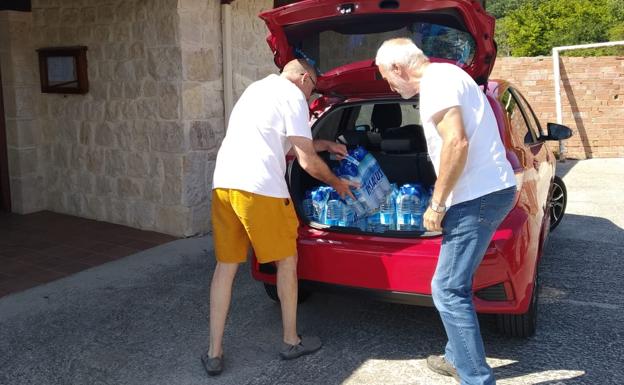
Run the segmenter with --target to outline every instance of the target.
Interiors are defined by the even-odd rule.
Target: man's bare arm
[[[439,173],[435,186],[433,200],[437,203],[443,205],[455,186],[464,169],[466,163],[468,152],[468,141],[463,122],[461,109],[458,105],[439,112],[433,116],[433,121],[437,128],[439,133],[442,138],[442,144]]]
[[[288,138],[292,145],[295,155],[301,166],[307,173],[314,177],[331,186],[343,197],[347,195],[354,197],[350,190],[350,186],[358,187],[356,184],[344,179],[339,178],[332,172],[324,161],[317,155],[313,141],[304,137],[292,136]]]

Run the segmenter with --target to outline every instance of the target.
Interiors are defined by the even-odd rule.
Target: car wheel
[[[275,285],[264,283],[264,287],[267,294],[269,298],[278,303],[280,302],[278,294],[276,285]],[[310,293],[309,291],[299,288],[298,291],[298,303],[303,303],[309,297]]]
[[[550,208],[550,231],[554,230],[558,226],[562,219],[564,215],[567,203],[567,191],[565,185],[563,181],[559,176],[555,176],[553,182],[552,194],[550,200],[549,204]]]
[[[498,330],[504,335],[508,337],[523,338],[527,338],[533,336],[535,333],[537,325],[538,297],[539,289],[539,282],[538,275],[536,275],[532,296],[528,311],[522,314],[497,314],[497,322]]]

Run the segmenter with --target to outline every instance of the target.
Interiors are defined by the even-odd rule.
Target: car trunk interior
[[[346,144],[349,149],[362,146],[377,160],[389,181],[400,186],[407,183],[419,183],[425,186],[434,185],[436,178],[434,168],[428,156],[425,137],[419,118],[418,102],[414,100],[403,101],[391,100],[348,104],[336,107],[319,118],[312,128],[314,138],[340,142]],[[300,218],[304,219],[302,204],[306,191],[324,184],[305,172],[295,160],[290,171],[289,184],[291,195]],[[408,237],[421,235],[421,232],[399,231],[388,231],[379,235]],[[334,227],[330,230],[351,233],[362,233],[365,232],[355,227]],[[337,165],[338,161],[325,152],[320,155],[332,169]],[[305,219],[310,226],[322,228],[328,227]]]

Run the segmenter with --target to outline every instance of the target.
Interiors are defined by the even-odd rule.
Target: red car
[[[349,147],[364,146],[377,160],[390,181],[398,184],[409,183],[434,184],[436,176],[429,158],[420,120],[418,95],[408,100],[401,99],[381,77],[374,63],[375,52],[383,41],[392,37],[411,37],[433,61],[454,63],[471,75],[483,88],[497,117],[500,133],[518,182],[518,191],[514,207],[496,232],[474,279],[474,302],[478,312],[498,314],[499,328],[505,335],[526,337],[535,333],[537,306],[538,264],[550,231],[559,223],[565,210],[566,191],[562,181],[555,174],[556,159],[544,141],[567,139],[572,131],[564,126],[549,123],[545,133],[525,98],[508,82],[488,79],[496,58],[496,46],[493,40],[494,18],[486,13],[478,2],[467,0],[361,0],[346,2],[331,0],[304,0],[259,14],[271,31],[267,40],[274,53],[276,66],[281,67],[294,57],[303,57],[314,63],[319,71],[317,90],[320,95],[311,105],[311,125],[314,138],[333,140],[344,143]],[[331,227],[310,221],[303,215],[302,202],[305,191],[322,184],[304,172],[295,159],[291,159],[287,179],[300,220],[298,244],[301,297],[314,290],[348,291],[391,302],[432,306],[430,283],[436,266],[442,239],[440,233],[397,231],[374,233],[351,227]],[[252,276],[263,283],[270,297],[277,301],[275,268],[272,264],[260,265],[253,259]],[[336,161],[321,153],[332,168]]]

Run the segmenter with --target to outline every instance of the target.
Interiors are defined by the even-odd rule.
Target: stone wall
[[[184,129],[188,134],[189,145],[181,159],[181,180],[177,181],[181,186],[181,201],[183,209],[188,211],[190,233],[207,233],[210,229],[210,203],[212,179],[217,150],[225,134],[223,91],[222,47],[220,1],[180,0],[178,6],[180,29],[180,46],[182,54],[181,109],[181,119]],[[175,217],[179,214],[172,210],[171,214]]]
[[[25,212],[43,209],[185,236],[209,231],[209,192],[216,149],[224,134],[221,67],[220,4],[215,1],[183,0],[118,0],[102,2],[95,0],[32,0],[32,13],[19,14],[19,28],[5,22],[0,25],[12,27],[10,53],[2,43],[3,73],[8,90],[5,94],[8,121],[11,188],[30,191],[15,191],[12,196],[15,212]],[[43,94],[39,92],[35,49],[41,47],[83,45],[88,47],[87,55],[90,90],[86,95]],[[19,81],[9,78],[15,68],[21,69]],[[20,210],[20,200],[28,202],[28,209]],[[13,120],[24,120],[17,127]]]
[[[561,88],[563,124],[574,130],[574,136],[566,141],[567,157],[578,159],[608,157],[624,157],[624,57],[561,57]],[[530,103],[544,128],[547,122],[556,122],[556,115],[552,60],[550,57],[519,58],[498,58],[491,77],[505,79],[514,83]]]
[[[265,23],[258,16],[259,12],[273,8],[273,0],[239,0],[232,3],[232,58],[233,64],[234,102],[238,99],[246,87],[254,81],[262,78],[272,73],[279,73],[273,61],[273,55],[265,39],[268,33]]]
[[[0,11],[0,67],[2,71],[2,88],[5,111],[8,159],[12,202],[12,211],[24,214],[38,211],[46,207],[44,180],[44,172],[41,160],[42,156],[42,138],[36,120],[40,108],[38,72],[32,39],[32,22],[30,13],[7,11]]]

